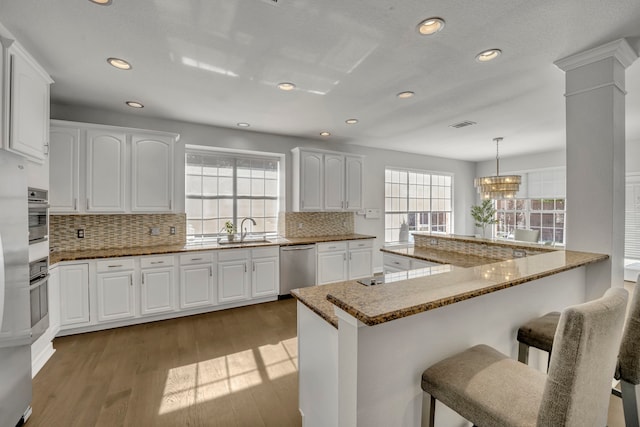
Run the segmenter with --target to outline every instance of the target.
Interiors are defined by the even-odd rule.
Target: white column
[[[599,297],[607,287],[623,285],[624,237],[625,153],[625,70],[638,56],[625,39],[620,39],[599,47],[559,60],[554,64],[566,72],[566,127],[567,195],[566,240],[568,249],[610,254],[610,263],[599,263],[597,267],[588,270],[588,299]]]

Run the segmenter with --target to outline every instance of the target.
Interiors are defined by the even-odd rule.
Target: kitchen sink
[[[230,241],[225,238],[221,238],[217,240],[217,243],[221,245],[239,245],[257,243],[270,243],[272,242],[265,237],[267,236],[247,236],[242,242],[239,238],[232,241]]]

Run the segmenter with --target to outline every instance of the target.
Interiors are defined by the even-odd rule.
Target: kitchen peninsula
[[[298,303],[299,370],[300,382],[299,406],[306,426],[375,426],[379,425],[420,426],[421,401],[420,374],[428,366],[447,356],[479,343],[488,344],[515,358],[517,348],[515,336],[518,327],[531,318],[581,302],[603,291],[610,284],[602,284],[602,289],[588,289],[587,276],[599,273],[598,269],[608,268],[608,255],[561,250],[534,244],[495,241],[462,237],[420,235],[413,248],[383,249],[383,251],[446,264],[408,272],[405,280],[368,287],[354,280],[293,291]],[[453,411],[439,408],[436,412],[437,425],[467,425]],[[532,354],[531,362],[542,368],[547,358]],[[474,260],[472,264],[465,263],[465,259]]]

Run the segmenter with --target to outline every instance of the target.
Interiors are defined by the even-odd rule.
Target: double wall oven
[[[30,297],[31,324],[32,338],[33,343],[48,329],[49,325],[48,285],[48,280],[49,276],[48,269],[48,257],[29,262],[30,278],[30,285],[29,283]]]

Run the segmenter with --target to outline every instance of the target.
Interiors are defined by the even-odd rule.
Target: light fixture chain
[[[496,137],[498,138],[494,138],[494,139],[496,143],[496,176],[500,176],[499,173],[499,142],[504,138],[500,137]]]

